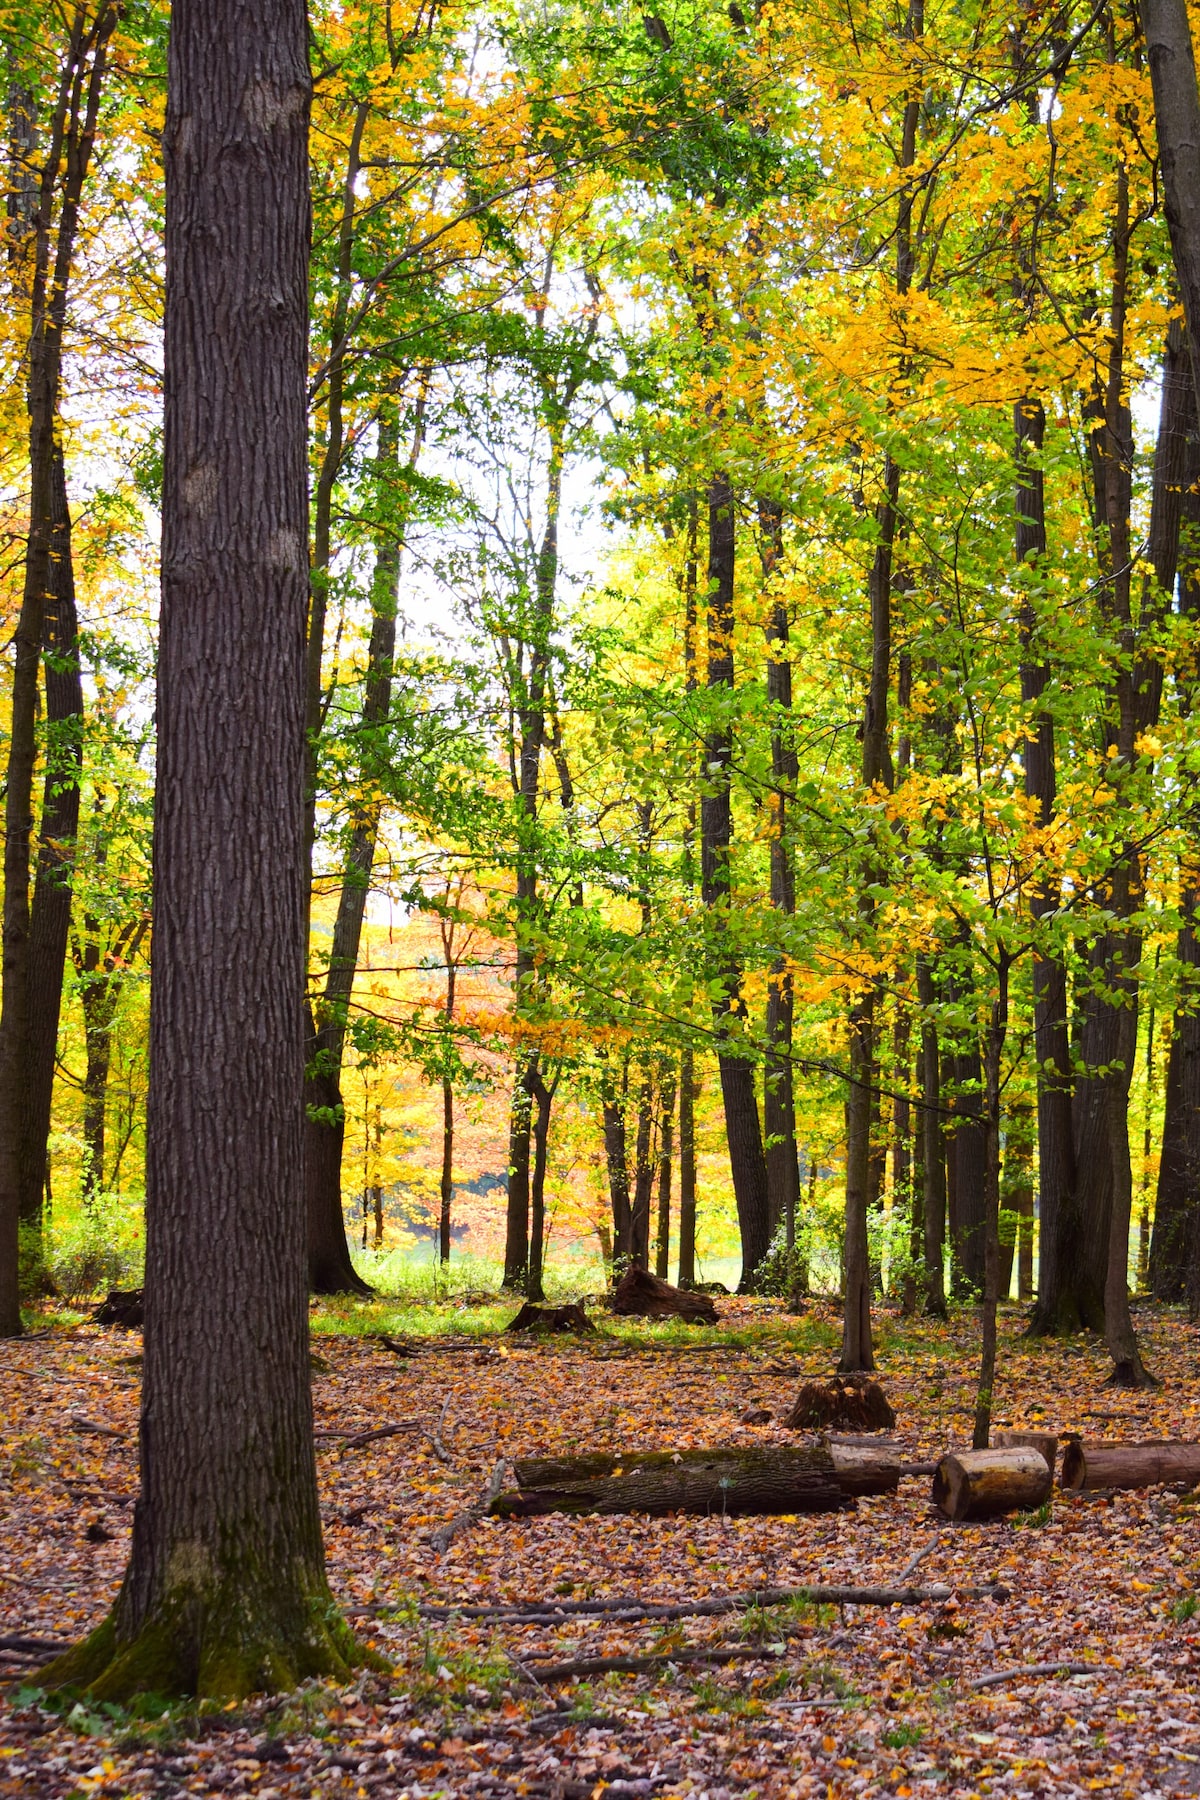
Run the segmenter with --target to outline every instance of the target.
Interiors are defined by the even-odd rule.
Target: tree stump
[[[1045,1459],[1053,1477],[1057,1461],[1058,1441],[1057,1434],[1020,1430],[996,1430],[991,1433],[992,1448],[1016,1448],[1025,1447],[1037,1450]]]
[[[892,1430],[896,1424],[895,1413],[878,1383],[860,1379],[835,1377],[829,1383],[809,1382],[802,1386],[791,1410],[780,1422],[791,1428],[816,1430],[839,1426],[862,1430]]]
[[[1200,1483],[1200,1443],[1169,1441],[1132,1443],[1096,1442],[1092,1444],[1073,1439],[1065,1448],[1060,1479],[1063,1490],[1084,1491],[1100,1488],[1138,1488],[1168,1482]]]
[[[626,1272],[612,1295],[611,1310],[618,1315],[654,1318],[678,1318],[688,1323],[717,1324],[718,1316],[713,1300],[705,1294],[678,1289],[638,1266],[632,1266]]]
[[[981,1451],[963,1451],[945,1455],[938,1464],[933,1481],[933,1500],[947,1518],[956,1521],[975,1521],[993,1518],[1013,1511],[1034,1509],[1048,1500],[1053,1482],[1045,1457],[1039,1450],[1022,1447]]]
[[[513,1464],[520,1491],[499,1496],[489,1508],[493,1516],[515,1518],[539,1516],[551,1513],[584,1514],[644,1513],[657,1516],[673,1513],[732,1516],[830,1511],[849,1504],[830,1451],[824,1446],[805,1447],[770,1446],[761,1448],[639,1452],[624,1459],[608,1454],[568,1458],[526,1459]]]
[[[142,1290],[132,1290],[128,1291],[112,1290],[96,1309],[94,1315],[95,1322],[104,1325],[113,1325],[127,1329],[140,1329],[144,1324],[144,1303]]]
[[[505,1327],[505,1332],[529,1332],[542,1334],[591,1332],[595,1329],[580,1303],[576,1303],[552,1307],[525,1302],[515,1316]]]

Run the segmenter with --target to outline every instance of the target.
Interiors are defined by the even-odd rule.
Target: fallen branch
[[[340,1440],[344,1448],[356,1448],[368,1443],[406,1432],[422,1429],[419,1420],[406,1420],[349,1434],[337,1429],[314,1431],[314,1440]]]
[[[973,1690],[979,1690],[1036,1677],[1079,1674],[1096,1675],[1104,1672],[1099,1665],[1067,1662],[1019,1666],[1008,1670],[996,1671],[970,1681],[968,1685]]]
[[[430,1535],[429,1543],[435,1554],[441,1555],[459,1534],[479,1523],[501,1491],[507,1467],[507,1458],[501,1457],[497,1462],[481,1500],[457,1515]],[[437,1616],[433,1610],[421,1609],[429,1617]],[[442,1616],[450,1617],[451,1609],[444,1609]]]
[[[17,1633],[0,1635],[0,1650],[35,1653],[60,1651],[72,1640],[62,1637],[51,1638]]]
[[[72,1429],[80,1432],[97,1434],[116,1439],[124,1438],[126,1434],[122,1431],[99,1422],[90,1420],[84,1416],[72,1413],[69,1418]]]
[[[608,1601],[527,1602],[508,1605],[469,1605],[423,1604],[418,1609],[421,1617],[436,1620],[459,1618],[514,1623],[553,1622],[570,1618],[597,1617],[625,1620],[671,1620],[689,1617],[714,1616],[755,1608],[777,1607],[793,1603],[885,1606],[944,1602],[952,1598],[989,1598],[999,1602],[1008,1599],[1010,1590],[997,1583],[955,1588],[947,1585],[874,1587],[815,1584],[806,1587],[749,1591],[727,1596],[680,1602],[644,1603],[633,1597]]]
[[[702,1664],[717,1665],[737,1659],[776,1660],[784,1653],[784,1646],[730,1646],[715,1650],[685,1649],[642,1656],[619,1656],[584,1658],[557,1664],[525,1664],[526,1673],[535,1678],[537,1685],[609,1673],[638,1673],[673,1665]]]
[[[443,1442],[441,1434],[452,1396],[448,1394],[444,1399],[438,1421],[430,1437],[430,1442],[436,1456],[445,1464],[453,1464],[453,1454],[448,1450]]]

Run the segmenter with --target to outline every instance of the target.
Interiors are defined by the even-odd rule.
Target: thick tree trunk
[[[50,588],[46,598],[44,625],[44,675],[47,746],[39,845],[30,922],[29,1028],[21,1180],[20,1214],[24,1225],[40,1231],[62,994],[67,957],[80,804],[79,773],[82,761],[83,699],[69,513],[62,448],[56,442],[51,462]]]
[[[622,1274],[630,1261],[632,1244],[632,1209],[629,1174],[625,1107],[628,1093],[628,1061],[623,1059],[619,1091],[613,1081],[611,1069],[606,1067],[602,1087],[603,1124],[606,1166],[613,1227],[613,1259]]]
[[[612,1477],[618,1470],[670,1473],[681,1466],[708,1469],[715,1457],[729,1460],[739,1472],[771,1466],[785,1480],[790,1480],[797,1468],[806,1472],[814,1466],[811,1450],[777,1445],[760,1448],[685,1449],[680,1451],[644,1451],[628,1450],[515,1460],[511,1466],[519,1488],[525,1491],[582,1484]],[[832,1438],[817,1448],[827,1454],[843,1495],[870,1495],[897,1491],[901,1470],[898,1453],[893,1447],[871,1444],[848,1444]]]
[[[985,1150],[984,1263],[982,1291],[982,1322],[980,1367],[972,1447],[978,1452],[987,1449],[989,1441],[997,1354],[997,1315],[1000,1287],[999,1213],[1000,1209],[1000,1117],[1003,1055],[1008,1023],[1010,965],[1005,950],[1000,950],[996,972],[996,989],[989,1020],[985,1050],[984,1100],[986,1133]]]
[[[768,1193],[769,1230],[773,1237],[781,1221],[794,1220],[799,1200],[799,1167],[797,1150],[792,1049],[794,1014],[794,979],[786,957],[775,958],[768,989],[767,1020],[768,1055],[764,1067],[763,1120]],[[786,603],[778,597],[772,601],[768,630],[767,698],[769,707],[772,777],[770,808],[770,889],[772,905],[787,919],[795,913],[795,888],[789,832],[789,801],[798,777],[798,761],[792,738],[792,670],[789,647],[789,623]],[[758,506],[761,535],[760,555],[764,582],[770,584],[781,568],[783,553],[783,514],[777,502],[761,499]]]
[[[732,891],[731,851],[733,834],[731,776],[733,733],[728,710],[734,693],[734,591],[736,527],[733,491],[725,475],[717,475],[709,486],[708,690],[721,710],[710,719],[705,741],[706,784],[701,803],[702,898],[712,917],[719,990],[712,1007],[728,1144],[742,1251],[741,1291],[751,1291],[756,1270],[768,1248],[770,1234],[767,1177],[752,1064],[737,1046],[745,1014],[740,957],[730,938]]]
[[[1141,0],[1141,18],[1151,79],[1164,197],[1164,208],[1187,327],[1194,389],[1200,407],[1200,102],[1186,0]]]
[[[0,980],[0,1337],[20,1335],[19,1246],[26,1141],[32,996],[30,886],[34,778],[37,755],[38,672],[41,661],[47,599],[55,585],[52,565],[63,331],[83,183],[90,163],[110,36],[116,24],[116,9],[105,5],[91,18],[81,4],[74,9],[56,111],[52,117],[35,218],[27,388],[29,428],[30,509],[22,602],[13,634],[14,654],[4,811],[4,886]],[[57,200],[57,226],[51,234]]]
[[[535,1106],[532,1122],[533,1154],[530,1193],[530,1248],[527,1293],[530,1301],[544,1302],[544,1264],[546,1231],[545,1208],[545,1186],[551,1113],[557,1078],[548,1086],[539,1070],[534,1094]]]
[[[442,1082],[443,1119],[442,1138],[442,1156],[439,1189],[439,1259],[443,1265],[449,1264],[451,1247],[451,1217],[453,1194],[453,1166],[455,1125],[454,1110],[454,1090],[452,1081],[446,1076]]]
[[[313,1448],[303,1221],[301,1099],[305,946],[304,711],[307,510],[308,76],[305,8],[298,0],[176,0],[172,13],[166,130],[165,460],[155,839],[154,951],[147,1173],[146,1307],[138,1501],[128,1570],[112,1614],[87,1643],[42,1678],[85,1686],[96,1700],[185,1692],[229,1701],[329,1673],[344,1680],[356,1646],[335,1612],[325,1575]]]

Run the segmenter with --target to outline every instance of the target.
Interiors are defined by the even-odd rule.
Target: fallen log
[[[1031,1448],[1042,1454],[1053,1476],[1056,1466],[1058,1447],[1058,1438],[1056,1433],[1045,1433],[1023,1430],[997,1430],[991,1433],[992,1448]]]
[[[521,1459],[512,1464],[518,1487],[525,1490],[572,1487],[612,1479],[616,1470],[651,1469],[673,1470],[694,1464],[705,1468],[714,1456],[736,1463],[747,1462],[756,1469],[768,1465],[776,1467],[785,1475],[794,1467],[806,1469],[811,1465],[807,1453],[785,1445],[750,1449],[731,1447],[711,1450],[600,1452],[558,1457]],[[855,1496],[895,1492],[902,1469],[896,1450],[884,1446],[870,1447],[833,1442],[817,1447],[827,1452],[842,1494]]]
[[[646,1270],[634,1265],[627,1270],[612,1295],[611,1310],[617,1315],[653,1318],[678,1318],[688,1323],[715,1324],[719,1321],[716,1307],[708,1295],[675,1287]]]
[[[729,1516],[829,1511],[849,1504],[828,1447],[766,1446],[759,1448],[648,1452],[634,1455],[624,1464],[613,1458],[583,1458],[592,1468],[583,1478],[556,1479],[499,1496],[489,1509],[493,1516],[509,1518],[534,1517],[552,1513],[585,1514],[645,1513],[656,1517],[671,1513]],[[540,1473],[554,1459],[532,1465]]]
[[[997,1517],[1013,1511],[1035,1509],[1049,1498],[1053,1479],[1043,1454],[1027,1447],[994,1450],[957,1452],[946,1455],[938,1463],[933,1482],[933,1500],[947,1518],[956,1521],[976,1521]]]
[[[1098,1488],[1139,1488],[1167,1482],[1200,1483],[1200,1443],[1169,1441],[1130,1443],[1101,1442],[1089,1443],[1073,1439],[1064,1450],[1060,1485],[1066,1491],[1085,1491]]]

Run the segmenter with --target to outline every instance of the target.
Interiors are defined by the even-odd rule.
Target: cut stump
[[[584,1514],[643,1513],[658,1516],[674,1513],[729,1516],[831,1511],[848,1504],[832,1454],[822,1445],[802,1449],[774,1445],[764,1448],[638,1452],[622,1460],[608,1453],[575,1458],[529,1459],[512,1464],[521,1491],[500,1495],[489,1508],[494,1517],[521,1518],[555,1513]]]
[[[892,1430],[897,1423],[894,1412],[878,1382],[836,1377],[828,1383],[808,1382],[802,1386],[791,1410],[780,1422],[791,1428],[817,1430],[837,1426],[866,1430]]]
[[[1053,1478],[1056,1466],[1058,1447],[1057,1434],[1018,1430],[996,1430],[991,1433],[992,1448],[1032,1448],[1044,1456]]]
[[[505,1328],[506,1332],[530,1332],[539,1334],[592,1332],[595,1328],[580,1303],[576,1303],[550,1307],[526,1301]]]
[[[141,1329],[144,1323],[144,1299],[142,1290],[121,1291],[113,1289],[96,1309],[94,1315],[95,1322],[104,1325],[113,1325],[127,1329]]]
[[[1063,1490],[1084,1491],[1100,1488],[1138,1488],[1169,1482],[1200,1483],[1200,1443],[1171,1441],[1132,1443],[1096,1442],[1092,1444],[1073,1439],[1065,1448],[1060,1479]]]
[[[717,1310],[711,1298],[705,1294],[679,1289],[641,1268],[634,1265],[626,1271],[612,1295],[611,1310],[618,1315],[654,1318],[678,1318],[688,1323],[716,1324],[718,1320]]]
[[[933,1500],[946,1517],[955,1521],[975,1521],[993,1518],[1013,1511],[1034,1509],[1048,1500],[1053,1480],[1044,1455],[1038,1450],[1024,1447],[977,1451],[964,1451],[945,1455],[937,1465],[933,1485]]]

